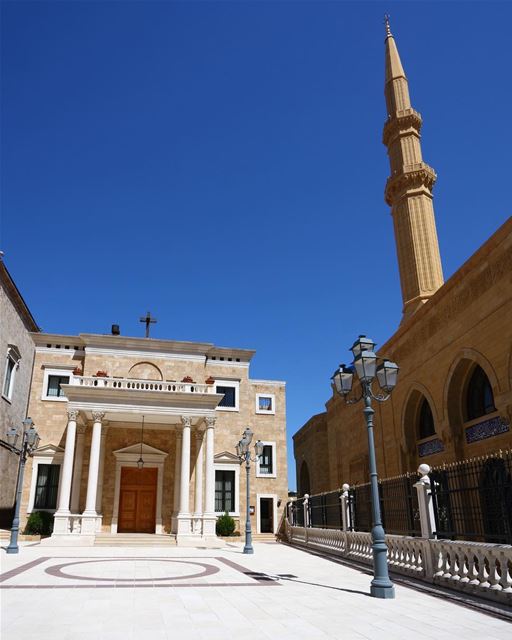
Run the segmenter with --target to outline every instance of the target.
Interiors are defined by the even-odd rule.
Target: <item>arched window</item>
[[[472,374],[468,384],[466,400],[466,406],[467,420],[472,420],[493,412],[496,410],[494,403],[494,399],[491,385],[487,376],[483,369],[477,364]]]
[[[435,427],[433,415],[429,404],[426,398],[424,398],[421,403],[419,412],[418,435],[419,439],[425,439],[436,434]]]

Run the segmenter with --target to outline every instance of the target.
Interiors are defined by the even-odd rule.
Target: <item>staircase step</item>
[[[97,546],[144,546],[148,547],[163,546],[176,546],[175,536],[158,534],[111,534],[103,533],[96,535],[94,545]]]

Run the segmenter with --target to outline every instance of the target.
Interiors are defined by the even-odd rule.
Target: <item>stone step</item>
[[[97,534],[94,542],[94,546],[143,546],[147,547],[168,546],[176,546],[175,536],[173,535],[125,533],[115,534],[106,534]]]

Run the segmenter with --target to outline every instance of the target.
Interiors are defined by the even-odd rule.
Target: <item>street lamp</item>
[[[17,476],[14,518],[12,524],[10,542],[5,553],[14,554],[19,552],[18,542],[19,526],[19,517],[23,482],[24,470],[27,457],[39,446],[40,438],[30,417],[23,421],[23,428],[22,432],[16,427],[11,427],[7,432],[7,442],[11,451],[20,457]],[[21,435],[21,444],[19,448],[16,446]]]
[[[381,520],[373,427],[373,417],[372,398],[381,403],[388,400],[397,382],[398,366],[393,362],[384,359],[377,365],[378,358],[374,351],[376,344],[370,339],[365,336],[361,335],[351,348],[354,357],[353,364],[349,366],[342,364],[332,377],[336,392],[344,398],[347,404],[352,404],[364,400],[364,414],[367,427],[372,507],[372,545],[374,564],[374,577],[371,584],[371,596],[381,598],[395,598],[394,585],[389,578],[387,560],[387,549],[385,541],[385,533]],[[348,398],[352,388],[354,373],[360,381],[361,392],[358,397]],[[372,382],[376,376],[383,393],[375,394],[372,389]]]
[[[254,444],[255,453],[255,457],[251,459],[250,449],[250,445],[253,437],[253,433],[250,427],[246,427],[241,439],[236,446],[236,452],[241,464],[245,461],[246,469],[246,515],[245,538],[245,543],[243,551],[244,554],[253,554],[254,550],[252,546],[252,537],[250,515],[250,461],[256,462],[261,456],[263,452],[263,443],[259,440]]]

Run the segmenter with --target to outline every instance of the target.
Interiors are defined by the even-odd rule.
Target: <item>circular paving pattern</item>
[[[99,558],[94,560],[78,561],[60,564],[51,566],[45,569],[45,572],[55,577],[73,580],[81,580],[115,582],[148,582],[178,580],[196,578],[200,578],[212,575],[219,572],[219,568],[213,565],[195,561],[155,558],[145,558],[140,560],[141,565],[137,568],[137,572],[139,572],[143,563],[153,562],[166,563],[172,563],[172,565],[193,565],[194,567],[200,567],[200,570],[193,573],[179,571],[182,567],[175,567],[178,571],[173,575],[169,575],[158,577],[153,576],[149,577],[103,577],[91,575],[78,575],[62,570],[69,567],[79,565],[89,565],[95,563],[102,563],[104,566],[116,562],[130,562],[135,563],[138,561],[131,558]]]

